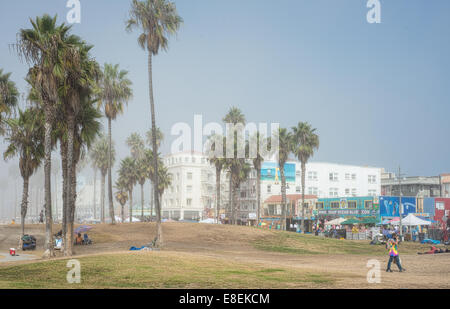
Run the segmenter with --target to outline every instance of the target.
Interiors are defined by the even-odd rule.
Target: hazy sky
[[[205,122],[220,121],[231,105],[239,107],[251,122],[279,122],[282,126],[290,127],[301,121],[309,121],[319,131],[321,146],[312,160],[383,167],[393,171],[400,163],[407,175],[434,175],[450,171],[450,90],[449,83],[450,61],[450,0],[382,1],[382,24],[370,24],[366,22],[367,0],[177,0],[176,5],[184,23],[177,37],[171,39],[169,52],[160,54],[154,61],[154,85],[158,126],[162,128],[167,138],[163,150],[167,152],[174,137],[170,137],[170,129],[175,122],[193,123],[194,114],[202,114]],[[117,63],[130,72],[129,77],[133,81],[134,97],[125,113],[113,123],[113,136],[118,148],[118,157],[123,158],[129,153],[124,140],[133,132],[145,133],[150,127],[150,116],[146,54],[137,44],[137,32],[129,34],[124,29],[131,0],[82,0],[82,23],[74,25],[73,32],[95,46],[92,53],[100,63]],[[65,21],[67,11],[65,0],[1,0],[0,5],[0,67],[10,73],[22,92],[26,90],[24,79],[27,68],[9,48],[9,44],[14,43],[19,29],[30,27],[29,17],[35,17],[44,13],[57,14],[60,22]],[[0,168],[4,176],[8,166],[1,161]]]

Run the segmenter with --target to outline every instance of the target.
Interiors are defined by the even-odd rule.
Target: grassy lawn
[[[253,242],[254,247],[260,250],[273,252],[310,255],[323,254],[340,254],[363,255],[387,255],[386,250],[384,245],[370,245],[368,241],[361,241],[343,240],[320,237],[309,235],[304,235],[288,232],[277,231],[271,235],[265,236]],[[427,251],[430,246],[416,243],[406,242],[401,244],[399,249],[401,254],[416,254],[420,251]]]
[[[141,252],[137,253],[94,256],[80,258],[81,268],[81,284],[67,284],[66,277],[69,268],[66,267],[67,260],[47,261],[7,267],[0,267],[0,288],[293,288],[310,287],[315,288],[332,287],[336,279],[326,274],[316,273],[311,273],[295,269],[281,268],[268,268],[247,263],[238,263],[209,258],[203,258],[164,252],[148,253]]]

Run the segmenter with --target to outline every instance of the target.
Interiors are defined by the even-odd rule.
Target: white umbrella
[[[343,218],[337,218],[335,219],[330,221],[324,224],[327,225],[339,225],[343,222],[347,220]]]
[[[405,226],[414,226],[431,225],[431,222],[418,218],[412,214],[409,214],[409,215],[402,219],[401,223]],[[398,221],[396,221],[391,223],[394,225],[399,225],[400,222]]]

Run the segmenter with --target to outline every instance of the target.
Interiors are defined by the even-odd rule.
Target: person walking
[[[39,222],[40,224],[44,223],[44,212],[42,209],[39,216]]]
[[[387,267],[386,272],[392,272],[391,268],[391,264],[394,260],[394,262],[398,267],[400,272],[406,271],[406,269],[402,268],[400,259],[398,251],[398,241],[397,234],[393,233],[392,238],[388,241],[387,246],[388,251],[389,249],[389,261]]]

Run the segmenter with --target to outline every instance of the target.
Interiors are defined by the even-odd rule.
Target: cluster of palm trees
[[[121,205],[121,221],[125,223],[125,214],[124,207],[129,200],[129,221],[133,223],[133,191],[135,186],[139,184],[141,188],[141,220],[144,220],[144,185],[148,179],[154,184],[155,182],[155,177],[153,161],[153,152],[152,148],[153,140],[153,136],[156,136],[157,144],[158,148],[163,140],[163,135],[160,129],[157,127],[156,134],[152,134],[151,130],[147,132],[147,144],[151,147],[146,150],[144,140],[138,133],[134,133],[129,136],[126,142],[130,149],[130,155],[121,161],[118,178],[115,185],[116,191],[115,195],[116,199]],[[160,156],[158,154],[158,187],[156,191],[159,199],[167,188],[171,185],[172,176],[164,165]],[[151,218],[153,215],[153,207],[155,199],[154,195],[152,195],[150,214]],[[158,223],[161,219],[161,213],[157,210],[156,215]],[[151,189],[152,193],[156,190]]]
[[[9,74],[5,74],[0,69],[0,133],[5,135],[9,146],[4,154],[5,160],[18,155],[21,175],[24,181],[24,187],[21,207],[22,227],[23,232],[28,200],[28,183],[30,177],[40,165],[44,164],[45,208],[45,245],[47,258],[54,256],[53,247],[53,229],[51,185],[51,165],[52,151],[59,146],[63,180],[63,219],[64,255],[72,255],[73,234],[75,210],[77,166],[95,141],[95,146],[91,153],[91,158],[95,168],[101,171],[104,186],[104,174],[108,173],[108,198],[111,223],[115,223],[112,186],[112,169],[114,154],[111,133],[111,122],[116,119],[132,96],[131,82],[127,77],[128,72],[119,69],[119,65],[105,64],[103,70],[91,55],[92,47],[76,35],[71,34],[71,27],[63,23],[57,25],[57,18],[46,14],[31,20],[31,27],[19,30],[17,43],[13,45],[20,58],[30,66],[26,78],[30,88],[27,97],[27,107],[24,111],[18,108],[19,93]],[[161,49],[166,50],[168,46],[168,37],[177,32],[183,20],[177,14],[174,4],[165,0],[133,0],[126,29],[139,28],[142,32],[138,39],[139,45],[149,52],[148,63],[152,132],[156,132],[155,109],[152,79],[152,59]],[[158,171],[158,148],[156,135],[152,134],[152,154],[150,158],[154,171]],[[156,212],[160,215],[159,196],[159,173],[153,173]],[[108,135],[97,138],[101,129],[100,119],[103,111],[108,121]],[[160,218],[158,224],[157,245],[162,244]],[[104,203],[102,207],[104,221]]]
[[[229,180],[229,196],[231,215],[231,224],[237,224],[238,195],[240,190],[240,186],[248,177],[252,167],[256,172],[257,188],[256,192],[257,200],[257,222],[260,222],[261,212],[261,168],[265,158],[275,155],[277,161],[280,169],[282,204],[282,228],[286,230],[286,180],[284,166],[292,154],[301,162],[302,204],[301,208],[302,212],[301,231],[304,232],[304,224],[305,176],[306,164],[313,155],[319,146],[319,138],[316,133],[316,129],[311,127],[310,123],[303,122],[299,122],[297,126],[291,128],[291,131],[285,128],[279,128],[278,132],[273,132],[278,142],[278,150],[271,146],[271,139],[265,137],[266,132],[257,132],[250,136],[245,141],[246,146],[244,158],[238,154],[239,150],[237,145],[241,142],[242,136],[236,131],[230,136],[225,136],[214,135],[210,137],[210,150],[209,163],[215,167],[216,173],[216,218],[219,222],[221,187],[221,173],[226,172],[230,175]],[[232,107],[223,119],[224,123],[236,125],[240,124],[242,129],[245,125],[246,119],[240,109]],[[255,153],[250,153],[250,144],[257,145]],[[219,152],[214,151],[219,144],[224,147],[223,151]],[[227,149],[231,147],[233,156],[227,155]]]

